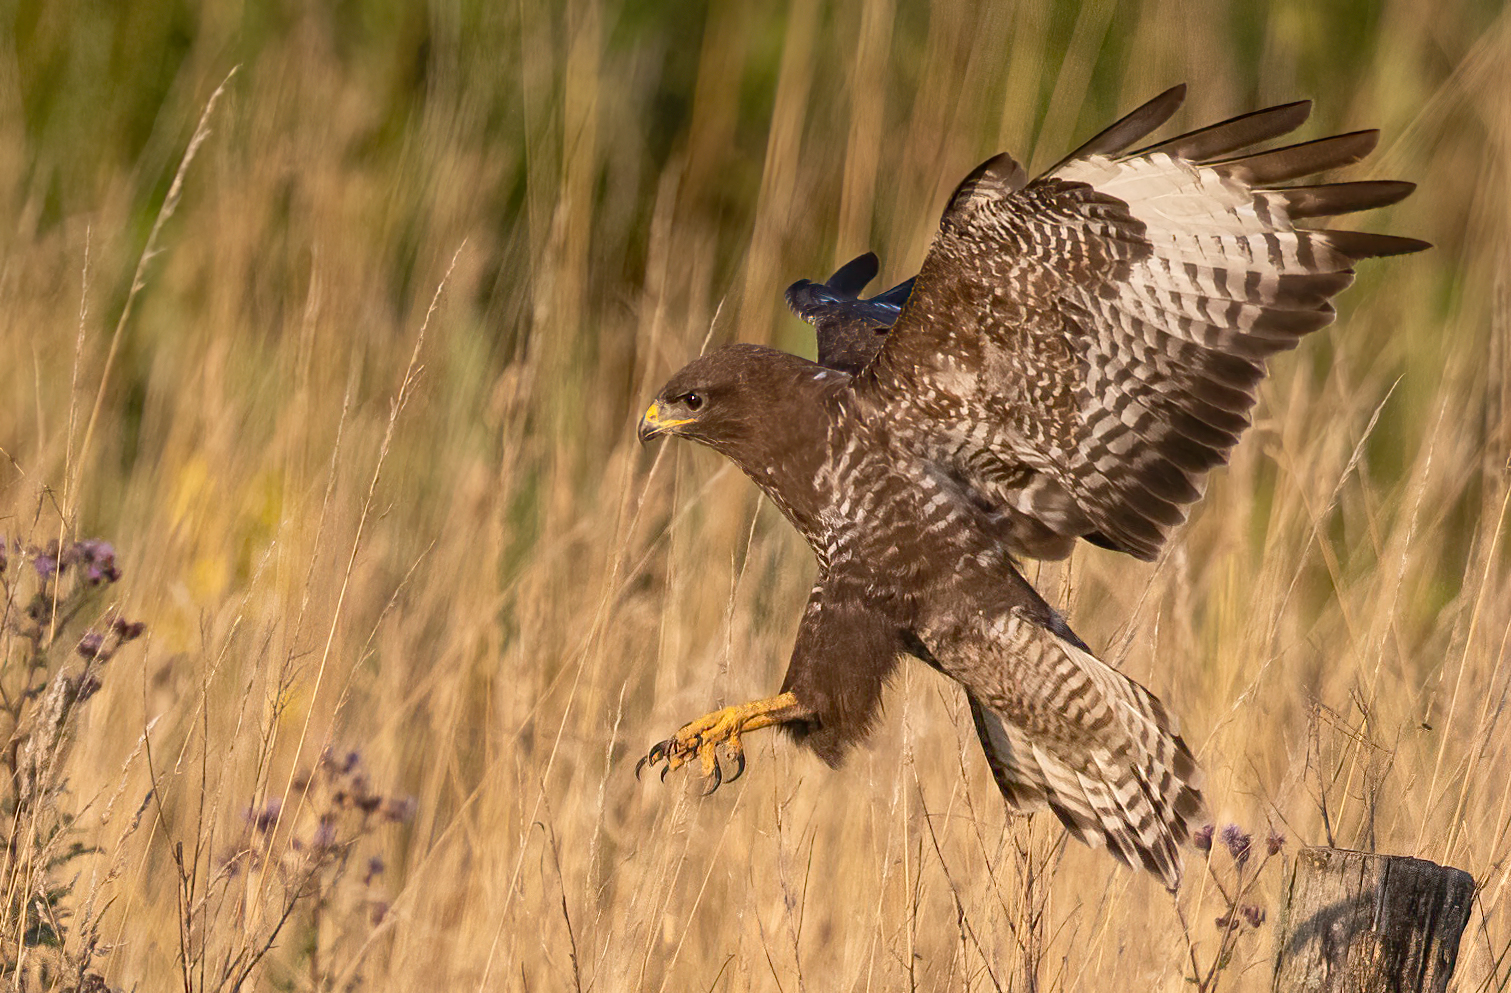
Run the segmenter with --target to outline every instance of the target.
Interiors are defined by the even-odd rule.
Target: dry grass
[[[101,672],[99,691],[72,714],[52,807],[89,852],[52,872],[74,886],[62,950],[24,944],[16,916],[0,925],[3,961],[27,956],[31,989],[64,982],[37,963],[81,963],[96,924],[93,964],[112,988],[257,989],[1178,990],[1216,955],[1222,901],[1198,871],[1182,897],[1194,950],[1160,887],[1001,809],[956,691],[920,666],[905,669],[873,745],[835,773],[773,739],[755,742],[745,780],[704,800],[682,776],[637,784],[633,762],[652,741],[714,704],[766,694],[778,683],[812,571],[807,550],[740,475],[691,445],[641,452],[631,430],[644,398],[712,334],[812,351],[806,329],[780,311],[780,289],[873,247],[893,282],[914,271],[950,184],[1001,147],[1043,166],[1111,116],[1176,81],[1193,83],[1184,125],[1303,95],[1319,100],[1309,136],[1378,124],[1386,139],[1368,174],[1421,182],[1417,196],[1366,224],[1435,241],[1434,253],[1372,264],[1345,297],[1339,325],[1275,363],[1253,431],[1168,555],[1151,567],[1089,548],[1035,578],[1089,641],[1172,704],[1206,767],[1213,815],[1259,832],[1421,856],[1465,867],[1482,887],[1457,969],[1462,991],[1511,986],[1508,467],[1511,444],[1511,22],[1493,2],[1385,0],[1345,15],[1315,4],[1096,2],[1053,15],[1036,5],[866,4],[713,5],[706,11],[606,2],[414,6],[370,0],[334,10],[37,4],[0,51],[0,534],[31,547],[96,535],[114,540],[124,576],[101,605],[148,624]],[[1271,926],[1239,934],[1221,989],[1266,988]],[[238,63],[174,205],[167,191],[212,92]],[[413,819],[362,814],[352,796],[413,797]],[[38,864],[11,846],[5,880]],[[1274,868],[1253,891],[1273,915]],[[7,592],[31,562],[11,552]]]

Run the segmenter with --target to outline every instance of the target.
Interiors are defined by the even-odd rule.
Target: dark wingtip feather
[[[1178,158],[1201,162],[1287,134],[1301,126],[1309,116],[1312,104],[1310,100],[1302,100],[1253,112],[1189,132],[1134,152],[1134,156],[1156,153],[1164,153]]]
[[[872,302],[891,304],[900,307],[905,304],[910,296],[917,277],[915,276],[872,298]]]
[[[1097,522],[1101,531],[1126,548],[1139,559],[1152,560],[1166,540],[1168,528],[1179,524],[1185,519],[1183,510],[1139,488],[1119,495],[1122,503]]]
[[[838,293],[852,297],[857,297],[867,284],[873,280],[879,272],[879,260],[875,253],[869,251],[846,263],[833,273],[825,283],[828,287]]]
[[[1365,130],[1316,140],[1240,157],[1206,163],[1223,174],[1236,176],[1251,186],[1262,186],[1278,183],[1356,163],[1373,151],[1379,140],[1379,130]]]
[[[1178,84],[1148,101],[1092,138],[1065,157],[1046,173],[1051,174],[1068,163],[1094,155],[1111,155],[1122,151],[1162,125],[1177,111],[1184,101],[1187,89],[1186,84]]]
[[[1277,196],[1282,199],[1292,220],[1344,214],[1390,206],[1403,200],[1416,189],[1416,184],[1403,181],[1363,181],[1355,182],[1273,189],[1262,192],[1267,196]]]
[[[1186,822],[1199,818],[1205,811],[1203,799],[1199,789],[1188,785],[1180,791],[1174,806],[1174,811]],[[1190,759],[1189,752],[1186,752],[1186,764],[1192,775],[1196,775],[1194,760]],[[1178,765],[1176,772],[1178,776],[1184,779],[1188,778]]]
[[[1349,268],[1332,272],[1285,274],[1277,277],[1273,296],[1264,302],[1270,309],[1312,309],[1322,306],[1353,283],[1354,273]]]
[[[1333,248],[1351,260],[1402,255],[1419,252],[1433,247],[1431,243],[1414,238],[1365,232],[1328,230],[1324,232],[1318,232],[1315,236],[1323,239]]]
[[[1248,330],[1253,335],[1293,337],[1297,338],[1314,332],[1332,323],[1336,316],[1334,309],[1330,303],[1324,302],[1316,306],[1303,309],[1287,309],[1275,308],[1263,310]]]
[[[1096,534],[1100,540],[1092,542],[1100,547],[1125,554],[1141,561],[1152,562],[1156,560],[1166,538],[1165,530],[1141,518],[1129,519],[1128,515],[1122,515],[1116,519],[1106,519]]]

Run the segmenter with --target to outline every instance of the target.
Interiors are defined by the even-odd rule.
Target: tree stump
[[[1475,888],[1472,877],[1461,870],[1418,859],[1315,847],[1298,851],[1278,924],[1273,993],[1444,993],[1455,966],[1460,936],[1466,924]]]

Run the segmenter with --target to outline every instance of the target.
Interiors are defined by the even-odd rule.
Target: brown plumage
[[[1347,285],[1356,260],[1420,250],[1425,243],[1393,236],[1303,229],[1292,221],[1387,205],[1410,193],[1411,184],[1382,182],[1276,188],[1268,186],[1357,161],[1374,146],[1374,131],[1257,152],[1247,149],[1295,129],[1306,116],[1306,103],[1272,108],[1124,153],[1172,115],[1185,93],[1179,86],[1134,111],[1032,183],[1013,159],[1001,154],[974,170],[953,194],[918,277],[868,301],[858,295],[878,270],[874,256],[861,256],[822,285],[800,282],[787,292],[794,310],[819,328],[821,364],[753,345],[733,345],[696,360],[671,379],[641,421],[641,440],[666,433],[689,437],[724,453],[762,487],[815,550],[820,568],[780,696],[710,714],[654,748],[646,760],[674,767],[696,757],[718,785],[720,747],[743,768],[740,733],[777,724],[835,765],[876,719],[884,681],[905,653],[918,658],[962,684],[993,775],[1013,810],[1048,807],[1077,837],[1179,885],[1182,843],[1201,805],[1198,771],[1172,717],[1152,694],[1096,658],[1014,568],[1018,557],[1062,557],[1079,538],[1152,559],[1246,427],[1265,359],[1333,319],[1329,299]]]

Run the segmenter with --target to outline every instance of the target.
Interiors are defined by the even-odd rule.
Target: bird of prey
[[[779,695],[713,712],[684,726],[640,761],[668,770],[696,761],[717,788],[721,754],[743,773],[742,735],[775,725],[834,766],[878,718],[883,685],[905,654],[918,658],[962,685],[992,774],[1012,811],[1051,810],[1074,836],[1178,887],[1189,826],[1201,811],[1200,772],[1171,715],[1153,694],[1098,658],[1018,572],[1019,560],[1063,558],[1079,537],[1147,560],[1155,557],[1212,468],[1223,463],[1247,426],[1266,359],[1333,320],[1330,299],[1350,283],[1357,260],[1420,251],[1427,243],[1389,235],[1310,228],[1300,222],[1394,204],[1414,189],[1402,181],[1289,186],[1295,180],[1359,161],[1374,148],[1379,133],[1367,130],[1258,152],[1253,147],[1294,131],[1310,112],[1307,101],[1271,107],[1128,152],[1176,111],[1186,91],[1177,86],[1138,108],[1034,180],[1005,153],[983,163],[956,188],[916,279],[866,301],[858,293],[877,271],[874,256],[857,258],[823,285],[800,281],[787,294],[794,309],[818,327],[820,363],[749,343],[724,346],[674,374],[642,416],[639,438],[680,435],[733,459],[801,532],[817,556],[818,572]]]

